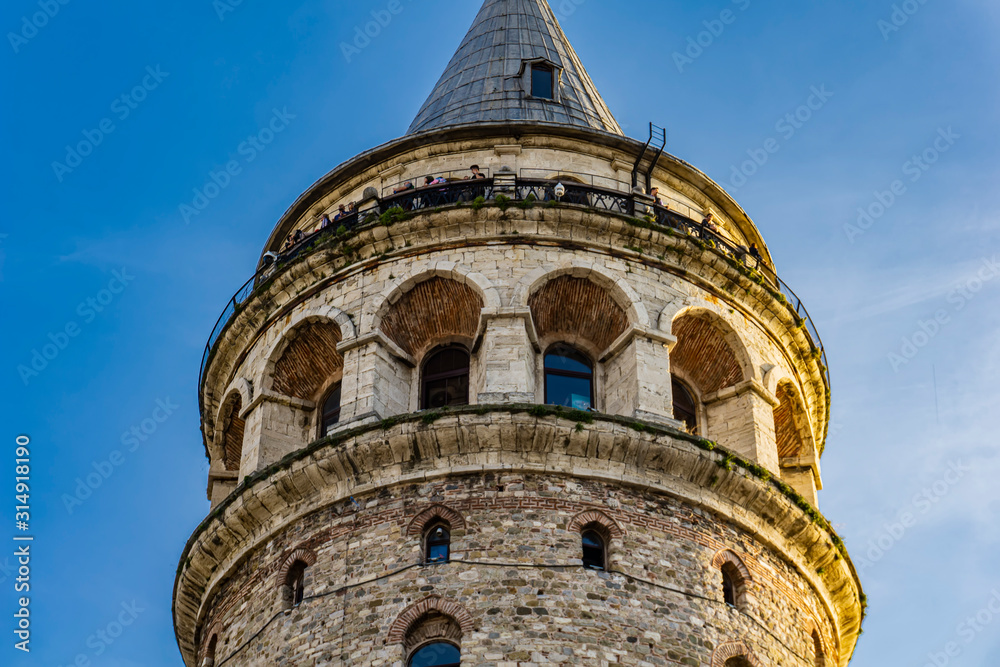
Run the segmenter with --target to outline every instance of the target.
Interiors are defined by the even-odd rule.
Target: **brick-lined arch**
[[[791,382],[781,382],[778,387],[776,393],[779,403],[773,410],[776,440],[779,459],[795,458],[809,454],[811,449],[810,442],[809,428],[806,422],[806,416],[799,394]]]
[[[287,333],[281,344],[276,349],[271,376],[271,387],[275,392],[305,400],[318,400],[320,391],[329,383],[330,378],[343,371],[343,358],[337,348],[342,339],[341,329],[334,321],[323,318],[312,318],[302,321],[292,330]]]
[[[234,390],[226,398],[220,411],[220,417],[217,423],[220,427],[219,448],[225,470],[230,471],[238,471],[241,465],[245,428],[245,421],[241,414],[244,406],[242,393]]]
[[[216,660],[216,654],[218,646],[218,641],[221,634],[221,626],[219,621],[215,621],[208,631],[205,633],[202,647],[200,652],[201,662],[198,663],[199,667],[214,667]]]
[[[419,621],[429,614],[439,614],[449,617],[455,621],[463,634],[470,632],[474,629],[474,619],[467,609],[460,604],[437,595],[432,595],[410,605],[399,615],[390,628],[386,641],[387,644],[396,644],[404,641],[409,630]]]
[[[834,652],[828,644],[816,621],[810,617],[804,625],[804,629],[810,638],[810,642],[813,646],[814,663],[818,667],[828,667],[837,664],[835,657]]]
[[[615,277],[598,264],[586,263],[580,260],[574,260],[566,264],[558,266],[546,266],[537,268],[525,275],[515,286],[510,305],[515,308],[525,308],[529,306],[529,299],[548,283],[565,276],[587,280],[604,289],[616,304],[626,313],[629,325],[643,329],[650,326],[649,314],[638,294],[624,279]]]
[[[729,549],[724,549],[715,554],[712,562],[713,568],[720,569],[727,564],[732,565],[739,573],[747,585],[754,581],[749,570],[742,559],[736,553]]]
[[[672,333],[678,340],[670,352],[670,366],[695,387],[702,396],[713,393],[749,378],[749,360],[738,336],[721,318],[707,311],[685,311],[673,320]]]
[[[602,353],[630,327],[628,315],[607,290],[589,279],[564,274],[546,283],[529,297],[528,304],[539,340],[556,339],[573,344],[585,343],[595,355]]]
[[[276,580],[276,587],[280,588],[286,585],[289,572],[296,563],[300,562],[309,567],[313,565],[317,562],[317,555],[312,550],[304,548],[297,548],[284,559],[278,570]]]
[[[435,344],[459,340],[472,341],[477,335],[485,302],[481,294],[467,284],[450,279],[435,276],[414,286],[389,307],[380,321],[379,328],[383,334],[411,356],[417,357]]]
[[[601,511],[597,510],[587,510],[575,516],[569,525],[568,530],[572,532],[581,532],[585,527],[597,524],[604,529],[611,538],[619,540],[625,536],[625,533],[617,522]]]
[[[413,518],[407,528],[406,534],[409,536],[417,536],[422,535],[426,527],[435,521],[442,520],[447,522],[452,530],[464,530],[466,526],[465,518],[457,511],[444,505],[439,504],[435,504],[421,512]]]
[[[733,640],[719,645],[714,652],[712,658],[712,667],[725,667],[727,661],[733,658],[742,658],[754,667],[763,667],[763,665],[754,653],[748,644],[742,640]]]

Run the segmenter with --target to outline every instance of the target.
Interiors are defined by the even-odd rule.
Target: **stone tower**
[[[595,665],[789,666],[848,665],[859,634],[865,606],[860,583],[842,542],[815,508],[829,412],[829,382],[821,343],[802,304],[778,277],[762,236],[738,204],[702,172],[662,151],[663,138],[653,127],[649,141],[625,137],[544,0],[489,0],[406,135],[342,163],[302,195],[275,226],[255,275],[227,306],[206,347],[199,388],[212,511],[187,543],[178,569],[173,607],[177,639],[186,665],[260,665],[372,667]]]

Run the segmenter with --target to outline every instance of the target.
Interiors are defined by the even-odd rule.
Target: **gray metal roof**
[[[546,0],[486,0],[467,35],[409,129],[408,134],[434,129],[479,122],[513,121],[546,122],[586,127],[624,135],[566,37]],[[520,77],[525,61],[545,59],[563,70],[557,102],[533,98],[525,94]]]

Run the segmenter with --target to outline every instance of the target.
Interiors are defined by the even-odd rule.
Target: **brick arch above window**
[[[582,344],[597,356],[602,353],[630,328],[628,315],[607,290],[589,279],[563,275],[548,282],[529,297],[528,304],[539,340],[557,340],[572,344]]]
[[[704,311],[688,311],[673,320],[672,333],[678,340],[670,352],[670,367],[680,372],[704,396],[749,379],[749,363],[738,337],[719,317]]]
[[[763,667],[763,665],[756,656],[749,645],[744,640],[735,640],[733,641],[728,641],[719,645],[714,652],[712,658],[712,667],[725,667],[727,662],[734,658],[743,658],[747,662],[754,667]]]
[[[598,510],[587,510],[575,516],[569,525],[568,530],[572,532],[580,532],[587,527],[595,525],[599,526],[605,530],[609,537],[618,540],[622,539],[626,535],[620,525],[602,511]]]
[[[715,554],[712,563],[714,568],[719,569],[728,564],[733,566],[742,578],[745,585],[748,585],[753,582],[753,578],[749,570],[742,559],[736,553],[729,549],[724,549]]]
[[[386,643],[391,644],[403,643],[411,628],[429,614],[439,614],[453,619],[463,634],[470,632],[474,629],[474,619],[467,609],[460,604],[437,595],[432,595],[410,605],[399,615],[390,628],[387,636]]]
[[[485,303],[481,294],[467,284],[436,276],[415,285],[390,306],[379,323],[379,330],[389,339],[410,355],[416,357],[440,342],[451,342],[457,340],[473,341],[477,336]]]
[[[615,277],[598,265],[587,263],[575,260],[563,265],[538,267],[520,279],[514,289],[510,305],[515,308],[528,308],[530,298],[551,282],[563,277],[586,279],[604,289],[619,308],[625,312],[630,325],[643,329],[650,327],[649,314],[638,294],[624,279]]]
[[[446,521],[452,530],[463,530],[467,527],[464,517],[457,511],[444,505],[439,504],[435,504],[421,512],[412,519],[407,528],[406,534],[409,536],[417,536],[422,535],[426,527],[440,520]]]
[[[327,319],[316,318],[303,321],[293,330],[288,332],[274,363],[271,378],[271,387],[275,392],[305,400],[317,400],[320,390],[328,384],[330,377],[343,370],[343,358],[337,348],[342,339],[341,329],[335,322]]]
[[[811,440],[804,407],[799,394],[791,382],[783,382],[778,385],[776,396],[779,404],[773,411],[778,455],[780,459],[794,458],[811,454]]]
[[[245,405],[242,392],[234,390],[224,399],[217,423],[220,429],[218,433],[218,450],[224,469],[228,471],[238,471],[241,464],[245,431],[245,420],[241,414]]]
[[[301,547],[294,550],[283,560],[281,565],[278,570],[276,580],[276,587],[280,588],[288,584],[287,579],[292,568],[295,564],[300,562],[309,567],[315,564],[318,559],[316,554],[310,549]]]

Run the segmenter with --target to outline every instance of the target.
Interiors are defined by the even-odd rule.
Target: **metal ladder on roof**
[[[644,146],[635,163],[632,174],[632,188],[642,187],[645,192],[649,192],[651,185],[651,175],[654,168],[664,151],[667,140],[666,129],[649,122],[649,138]],[[643,176],[644,182],[640,183],[639,176]]]

